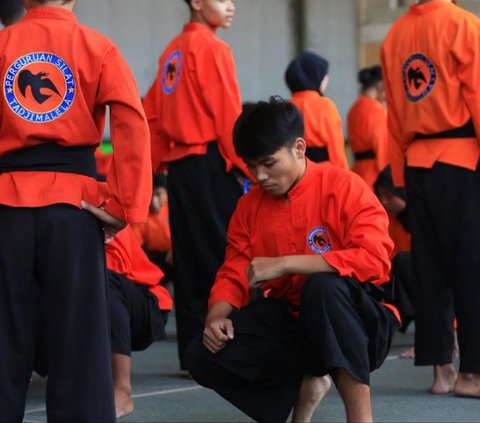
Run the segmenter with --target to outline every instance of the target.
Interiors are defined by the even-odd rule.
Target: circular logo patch
[[[416,102],[424,98],[433,88],[435,84],[437,76],[435,68],[428,58],[422,54],[418,53],[411,56],[403,65],[403,82],[407,97],[412,102]]]
[[[326,229],[322,226],[311,231],[308,237],[308,243],[310,247],[315,253],[319,254],[324,253],[330,250],[331,246]]]
[[[168,57],[164,65],[162,73],[162,86],[163,90],[166,94],[170,94],[174,91],[179,80],[181,75],[182,65],[182,59],[180,51],[175,51]]]
[[[63,59],[51,53],[37,52],[20,57],[7,69],[3,85],[5,98],[11,110],[19,117],[33,123],[46,123],[59,118],[69,110],[74,100],[76,91],[76,83],[72,70]]]

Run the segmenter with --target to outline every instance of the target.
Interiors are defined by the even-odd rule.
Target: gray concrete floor
[[[132,375],[135,409],[132,414],[120,420],[122,422],[245,422],[252,421],[212,391],[199,386],[179,371],[176,354],[174,318],[169,320],[167,341],[156,343],[144,352],[134,353]],[[397,334],[388,358],[381,368],[372,374],[372,397],[375,422],[480,422],[480,400],[476,399],[459,398],[452,395],[432,395],[427,391],[432,379],[432,367],[414,367],[412,360],[399,359],[398,354],[413,344],[413,334],[411,330],[406,334]],[[31,383],[24,422],[46,422],[44,405],[45,380],[35,376]],[[326,397],[314,415],[314,422],[345,422],[344,408],[337,392],[334,387]]]

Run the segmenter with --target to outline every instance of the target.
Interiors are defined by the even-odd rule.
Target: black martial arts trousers
[[[305,284],[301,299],[299,319],[293,317],[290,307],[284,299],[260,299],[230,315],[234,328],[234,337],[218,354],[212,354],[202,345],[202,334],[198,334],[191,343],[185,355],[185,361],[192,376],[200,384],[214,390],[254,420],[262,422],[278,422],[285,421],[296,401],[303,374],[322,376],[330,373],[335,382],[337,368],[343,368],[361,383],[369,384],[369,373],[381,365],[388,354],[393,334],[396,329],[396,321],[391,312],[367,294],[361,285],[355,281],[328,273],[318,273],[309,277]]]
[[[233,173],[226,173],[225,162],[219,152],[215,141],[208,144],[207,155],[194,155],[169,163],[169,171],[167,180],[174,266],[174,294],[178,347],[180,366],[184,370],[183,354],[191,338],[203,328],[203,323],[206,315],[208,298],[217,271],[225,257],[227,227],[231,216],[242,193],[242,187]]]
[[[48,422],[113,422],[115,418],[111,368],[110,335],[108,320],[107,283],[103,234],[100,223],[91,213],[68,205],[53,205],[39,208],[15,208],[0,205],[0,422],[21,422],[24,414],[26,392],[36,356],[42,357],[42,368],[48,375],[46,398]]]
[[[415,365],[439,365],[451,363],[454,340],[453,320],[456,316],[458,324],[458,338],[460,353],[460,372],[480,374],[480,280],[480,169],[474,171],[442,163],[437,163],[430,169],[407,167],[405,173],[408,202],[411,213],[413,278],[416,286],[415,321]]]

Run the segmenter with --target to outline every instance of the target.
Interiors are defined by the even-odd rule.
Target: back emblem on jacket
[[[35,52],[23,56],[15,60],[8,68],[4,79],[3,88],[5,100],[12,111],[21,118],[30,122],[42,124],[50,122],[63,116],[72,106],[76,92],[76,84],[74,75],[71,69],[63,59],[54,54],[45,52]]]
[[[182,67],[182,57],[180,51],[175,51],[168,56],[163,66],[162,75],[162,87],[165,94],[170,94],[174,91],[179,80],[181,75]]]
[[[402,74],[404,86],[408,100],[412,102],[417,102],[427,96],[434,86],[437,78],[437,74],[435,68],[429,59],[424,54],[416,53],[409,57],[403,66]]]
[[[308,238],[308,243],[311,249],[317,254],[325,253],[331,249],[331,244],[327,232],[326,228],[322,227],[319,227],[314,229],[309,233]]]

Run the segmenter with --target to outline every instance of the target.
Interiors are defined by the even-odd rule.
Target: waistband
[[[7,153],[0,157],[0,174],[17,171],[41,171],[60,172],[78,174],[95,178],[97,176],[95,159],[94,154],[94,147],[90,146],[74,146],[70,147],[62,146],[53,142],[47,142],[38,145],[17,150]]]
[[[414,140],[429,139],[435,139],[439,138],[443,139],[450,138],[476,138],[476,133],[474,125],[472,119],[469,119],[463,126],[444,131],[438,133],[430,134],[426,134],[416,133]]]
[[[307,147],[306,152],[306,156],[311,160],[318,163],[328,161],[329,159],[328,149],[325,147]]]
[[[354,156],[355,160],[359,160],[374,159],[376,158],[376,155],[374,151],[372,150],[369,150],[361,152],[357,153],[354,153]]]

